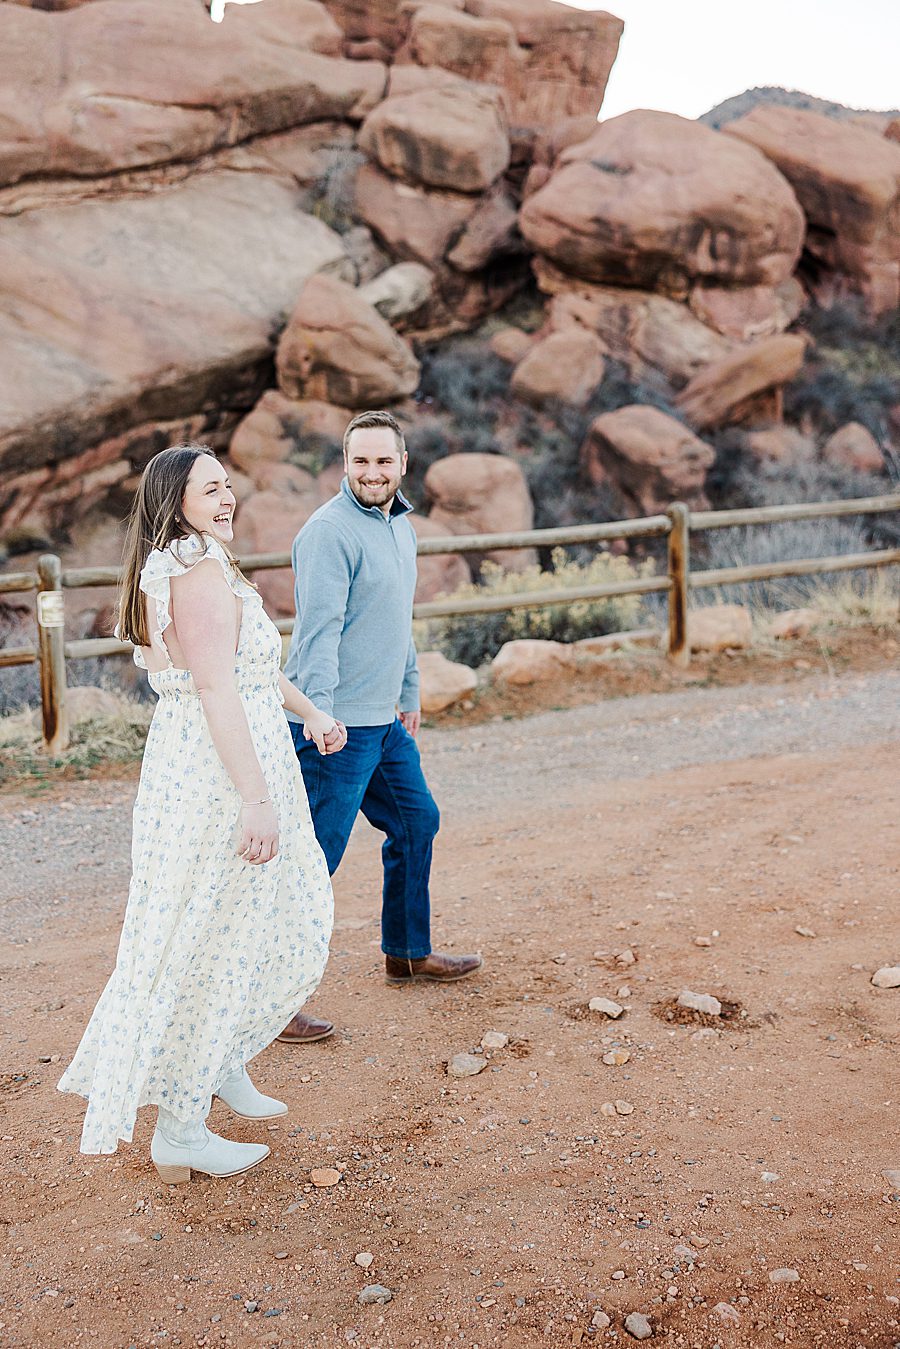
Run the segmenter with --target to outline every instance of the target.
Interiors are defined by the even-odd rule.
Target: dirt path
[[[313,1005],[339,1024],[334,1040],[302,1050],[275,1045],[258,1060],[259,1084],[290,1101],[289,1123],[268,1129],[213,1113],[232,1136],[271,1142],[271,1161],[238,1181],[162,1187],[146,1161],[152,1111],[114,1159],[78,1155],[81,1103],[53,1089],[113,962],[128,868],[130,782],[74,782],[45,795],[0,797],[1,892],[8,929],[0,949],[3,983],[1,1344],[13,1346],[275,1345],[284,1346],[556,1346],[632,1343],[622,1319],[633,1310],[650,1317],[655,1340],[691,1349],[782,1345],[883,1349],[900,1343],[900,1198],[882,1172],[900,1167],[897,991],[877,991],[868,982],[875,967],[900,962],[898,802],[900,795],[900,675],[884,672],[756,688],[690,690],[424,735],[428,771],[445,813],[435,870],[435,939],[446,947],[484,949],[485,974],[455,987],[386,988],[377,944],[378,837],[361,827],[336,882],[338,916],[330,967]],[[724,1025],[666,1020],[668,1002],[687,986],[725,1000]],[[447,1077],[447,1056],[476,1049],[489,1028],[511,1036],[476,1078]],[[628,1009],[614,1024],[586,1009],[592,995],[614,997]],[[377,1282],[394,1293],[388,1305],[359,1305],[358,1292]],[[311,1167],[339,1168],[340,1184],[313,1189]],[[770,1271],[795,1269],[798,1281],[773,1285]],[[603,1064],[618,1049],[628,1061]]]

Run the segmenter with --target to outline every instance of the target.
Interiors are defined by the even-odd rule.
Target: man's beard
[[[400,487],[401,477],[391,479],[383,485],[369,486],[356,482],[350,482],[351,491],[360,503],[367,507],[383,507],[395,496]]]

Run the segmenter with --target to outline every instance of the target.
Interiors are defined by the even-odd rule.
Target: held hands
[[[251,805],[242,804],[240,819],[240,839],[237,850],[238,856],[244,861],[250,864],[261,864],[269,861],[277,854],[279,847],[279,830],[276,812],[271,800]]]
[[[324,755],[339,752],[347,742],[347,733],[345,725],[326,713],[315,708],[304,720],[304,738],[315,742],[320,754]]]

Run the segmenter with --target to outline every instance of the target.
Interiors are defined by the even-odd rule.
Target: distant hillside
[[[893,118],[900,117],[900,110],[862,110],[854,109],[798,91],[775,87],[755,87],[724,101],[702,116],[698,120],[716,129],[748,113],[758,104],[772,104],[811,110],[839,120],[868,121],[880,132]]]

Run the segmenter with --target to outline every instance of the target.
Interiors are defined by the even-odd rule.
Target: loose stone
[[[644,1314],[637,1312],[632,1312],[625,1319],[625,1329],[635,1339],[642,1340],[650,1338],[653,1333],[650,1321]]]
[[[460,1053],[453,1056],[448,1062],[448,1074],[454,1077],[463,1078],[478,1075],[486,1066],[487,1062],[483,1057],[467,1053]]]
[[[716,1016],[721,1015],[722,1007],[720,1001],[712,995],[694,992],[690,990],[683,990],[680,994],[677,1001],[677,1006],[690,1010],[698,1011],[707,1015]]]
[[[383,1285],[377,1284],[365,1287],[358,1295],[358,1302],[364,1305],[368,1305],[372,1304],[383,1305],[392,1300],[393,1295],[391,1291]]]
[[[590,1011],[594,1011],[599,1012],[611,1019],[617,1019],[623,1014],[624,1008],[618,1003],[610,999],[600,996],[591,998],[588,1005]]]
[[[489,1030],[483,1036],[481,1042],[482,1049],[487,1050],[497,1050],[505,1048],[509,1042],[509,1037],[505,1033],[494,1030]]]
[[[885,966],[876,971],[871,978],[872,985],[877,988],[888,989],[900,987],[900,966]]]
[[[733,1324],[738,1324],[740,1320],[740,1315],[735,1307],[728,1303],[720,1302],[713,1307],[713,1313],[717,1315],[722,1321]]]
[[[355,1263],[360,1267],[367,1270],[373,1262],[374,1258],[373,1254],[367,1251],[363,1251],[356,1254],[354,1258]]]
[[[798,1271],[790,1268],[781,1268],[769,1272],[769,1281],[774,1284],[785,1284],[798,1282],[800,1278]]]
[[[597,1329],[604,1329],[610,1326],[611,1320],[609,1316],[603,1311],[599,1309],[592,1315],[591,1325]]]

